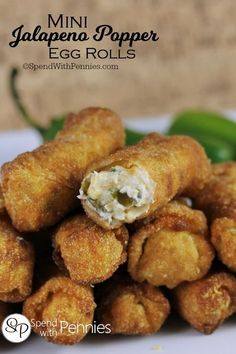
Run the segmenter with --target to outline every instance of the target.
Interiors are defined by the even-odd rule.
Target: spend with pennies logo
[[[31,332],[31,326],[29,321],[24,315],[16,313],[10,315],[5,318],[2,324],[2,333],[5,338],[10,342],[15,343],[20,343],[26,340],[29,336]]]

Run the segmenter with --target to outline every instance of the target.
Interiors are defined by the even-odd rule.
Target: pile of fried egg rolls
[[[135,145],[124,146],[125,134],[121,119],[111,110],[103,108],[87,108],[76,114],[69,114],[63,129],[53,141],[47,142],[31,152],[25,152],[1,167],[0,214],[0,322],[11,312],[13,303],[20,304],[24,315],[29,319],[33,331],[42,338],[57,344],[76,344],[89,334],[99,333],[96,328],[103,328],[105,334],[140,335],[150,335],[161,330],[170,314],[174,312],[194,328],[203,333],[210,334],[225,320],[236,312],[236,195],[236,162],[212,165],[201,145],[191,137],[185,136],[166,137],[153,132]]]

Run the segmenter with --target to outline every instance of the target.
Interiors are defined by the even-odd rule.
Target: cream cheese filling
[[[144,169],[137,167],[133,167],[128,169],[121,166],[115,166],[108,171],[92,172],[87,176],[83,180],[78,198],[86,201],[86,204],[102,218],[112,225],[120,221],[129,223],[133,221],[148,210],[154,198],[155,187],[155,183],[149,175]]]

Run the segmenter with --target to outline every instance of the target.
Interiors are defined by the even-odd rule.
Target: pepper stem
[[[34,128],[42,135],[45,133],[45,129],[39,124],[37,122],[30,114],[22,102],[18,91],[16,85],[17,77],[20,71],[16,68],[12,68],[10,74],[10,93],[14,103],[17,109],[23,118],[25,122]]]

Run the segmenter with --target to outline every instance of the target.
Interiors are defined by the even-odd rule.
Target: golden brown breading
[[[131,280],[127,281],[119,281],[115,278],[113,279],[106,285],[100,300],[97,313],[99,322],[105,325],[109,325],[112,334],[137,335],[147,335],[157,332],[161,328],[170,312],[170,307],[169,303],[160,290],[146,283],[139,284]]]
[[[153,285],[157,286],[164,285],[170,288],[173,288],[183,281],[192,281],[200,278],[204,276],[210,268],[214,255],[213,249],[206,237],[207,233],[207,223],[204,214],[200,211],[191,209],[184,204],[172,204],[167,206],[161,211],[159,216],[150,224],[142,227],[135,233],[130,238],[128,249],[128,271],[135,280],[141,282],[146,281]]]
[[[32,245],[28,241],[24,240],[19,232],[14,229],[8,217],[2,215],[0,218],[0,300],[8,302],[21,302],[31,293],[34,262],[34,253]]]
[[[156,210],[151,214],[145,218],[136,221],[132,224],[131,225],[132,229],[136,231],[140,228],[153,222],[159,217],[168,213],[168,215],[175,215],[179,216],[183,215],[183,217],[186,213],[186,209],[181,207],[181,205],[190,206],[189,204],[191,204],[191,200],[189,200],[189,198],[180,197],[175,199],[174,199],[162,208]]]
[[[66,277],[61,277],[57,276],[50,279],[25,301],[23,307],[23,313],[31,322],[33,331],[47,340],[54,343],[61,344],[72,344],[77,343],[82,340],[85,335],[90,331],[93,318],[95,306],[92,289],[88,286],[78,285],[70,279]],[[46,335],[45,336],[41,335],[43,330]]]
[[[189,283],[180,284],[174,291],[174,295],[177,308],[181,316],[197,330],[206,334],[210,334],[228,317],[236,311],[236,281],[235,277],[229,274],[221,272],[211,275],[199,280]]]
[[[113,152],[124,145],[124,131],[121,121],[115,113],[108,109],[98,108],[87,108],[76,115],[71,113],[66,120],[64,128],[57,136],[54,141],[48,142],[33,151],[19,155],[16,159],[11,162],[4,164],[2,168],[2,186],[6,207],[15,227],[20,231],[35,231],[53,225],[57,222],[66,214],[76,206],[78,201],[76,197],[79,191],[81,181],[87,168],[92,162]]]
[[[223,164],[213,165],[213,173],[208,183],[196,199],[196,205],[206,213],[211,223],[211,240],[218,254],[219,259],[228,267],[232,270],[236,271],[236,162],[229,162]]]
[[[212,165],[212,173],[211,177],[206,185],[202,191],[195,200],[195,205],[204,210],[211,220],[211,221],[221,217],[236,218],[236,162],[229,162],[225,163]]]
[[[0,335],[2,331],[1,332],[2,324],[4,320],[10,313],[11,305],[8,303],[0,301]]]
[[[115,230],[105,230],[96,224],[85,215],[77,215],[68,219],[61,224],[54,236],[55,258],[56,261],[59,266],[61,265],[67,269],[71,278],[78,283],[89,283],[91,284],[101,282],[109,278],[121,264],[125,262],[127,257],[126,249],[128,241],[128,234],[127,230],[124,226]]]
[[[160,137],[158,134],[152,133],[145,138],[142,142],[124,149],[118,151],[103,159],[99,162],[92,165],[83,180],[80,192],[80,198],[86,212],[92,219],[103,227],[109,229],[118,227],[124,223],[131,223],[137,219],[141,219],[151,214],[158,208],[162,207],[175,196],[183,193],[187,196],[193,196],[202,189],[210,174],[211,170],[209,161],[203,149],[200,144],[190,137],[184,136]]]
[[[1,186],[0,187],[0,214],[2,214],[4,212],[5,208],[5,204],[2,191]]]
[[[215,248],[217,252],[218,257],[221,261],[223,263],[232,271],[236,272],[236,219],[234,220],[230,218],[224,217],[223,218],[219,218],[214,221],[211,226],[211,241]]]

